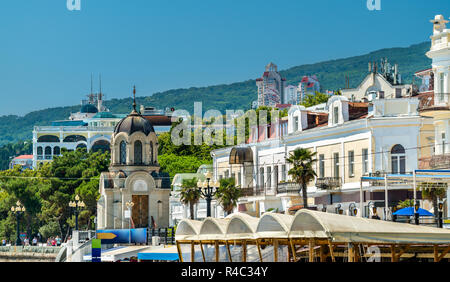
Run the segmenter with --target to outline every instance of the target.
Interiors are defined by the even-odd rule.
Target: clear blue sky
[[[408,0],[381,0],[381,11],[368,11],[365,0],[268,0],[126,0],[81,0],[81,11],[68,11],[65,0],[2,0],[0,4],[0,115],[11,114],[23,115],[29,111],[52,107],[78,104],[90,88],[90,75],[94,73],[96,89],[98,82],[98,74],[102,73],[103,89],[108,99],[130,97],[132,85],[136,84],[139,96],[146,96],[159,91],[194,86],[203,86],[247,80],[259,77],[268,61],[273,61],[282,69],[302,64],[363,54],[377,49],[389,47],[402,47],[428,40],[432,30],[430,20],[437,14],[443,14],[447,20],[450,15],[449,0],[416,1]]]

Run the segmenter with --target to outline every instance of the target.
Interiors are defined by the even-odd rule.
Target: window
[[[339,111],[338,113],[339,109],[336,105],[336,107],[333,107],[333,124],[337,124],[339,121],[339,115],[338,117]]]
[[[260,188],[264,188],[264,168],[260,168],[260,179],[259,183],[260,181],[259,186]]]
[[[154,159],[152,158],[154,158],[153,153],[153,142],[150,142],[150,163],[152,164],[154,163]]]
[[[294,132],[298,131],[298,116],[296,116],[294,117],[293,126],[293,130]]]
[[[142,145],[141,141],[137,140],[134,144],[134,163],[138,165],[142,164]]]
[[[237,179],[238,186],[241,186],[241,172],[238,172],[238,181]]]
[[[282,179],[280,180],[285,181],[286,181],[286,165],[282,165],[281,172],[281,177]]]
[[[368,149],[363,149],[362,152],[362,167],[363,165],[362,169],[363,174],[369,173],[368,172]]]
[[[37,155],[42,155],[43,153],[43,148],[41,147],[37,147]]]
[[[439,76],[439,85],[440,101],[444,101],[444,73],[440,73]]]
[[[119,149],[120,149],[120,155],[119,153],[120,159],[120,164],[126,164],[126,143],[125,141],[121,141]]]
[[[226,170],[225,173],[224,177],[227,178],[229,178],[229,170]]]
[[[53,155],[58,155],[56,156],[60,155],[60,147],[56,146],[57,147],[54,147],[53,151]]]
[[[269,188],[272,188],[272,171],[270,166],[266,168],[267,172],[267,181],[266,183],[268,184],[264,185]]]
[[[278,166],[274,166],[274,182],[276,187],[278,184],[279,179],[278,178]]]
[[[405,171],[405,167],[406,161],[405,150],[402,145],[397,144],[392,148],[391,153],[391,157],[392,173],[395,174],[399,173],[404,175]]]
[[[339,153],[335,153],[333,154],[334,164],[334,177],[336,177],[336,178],[340,177],[339,168]]]
[[[349,177],[354,177],[354,151],[349,151],[348,154],[348,159],[349,167],[348,165],[349,171],[348,170]]]
[[[325,155],[321,154],[319,156],[319,178],[324,178],[325,172],[325,163],[324,156]]]
[[[442,154],[443,154],[447,153],[445,151],[445,143],[446,139],[445,136],[445,132],[442,132],[441,134],[442,150]]]
[[[48,146],[45,148],[45,159],[47,159],[47,160],[52,158],[52,148]]]
[[[236,179],[236,175],[233,171],[231,174],[231,178],[235,180],[235,183],[237,183]]]

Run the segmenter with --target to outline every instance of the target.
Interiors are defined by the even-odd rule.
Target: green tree
[[[237,205],[239,198],[241,195],[241,191],[235,184],[235,179],[233,178],[224,178],[220,180],[220,187],[219,187],[215,196],[218,201],[227,215],[230,214]]]
[[[330,96],[326,94],[322,93],[316,91],[315,94],[307,94],[304,98],[302,104],[302,105],[306,107],[310,107],[316,105],[327,102]]]
[[[418,185],[419,188],[422,192],[422,198],[427,199],[432,201],[435,216],[437,217],[438,215],[438,198],[441,197],[441,198],[445,196],[447,187],[447,183],[427,183],[423,182]]]
[[[190,211],[190,218],[194,220],[194,205],[198,203],[201,197],[201,193],[197,187],[197,178],[192,178],[194,179],[183,179],[182,182],[182,188],[180,192],[180,200],[183,204],[188,205],[189,205]]]
[[[307,183],[314,179],[316,174],[313,168],[313,165],[316,161],[315,157],[316,153],[303,148],[299,148],[294,150],[286,160],[290,165],[291,163],[291,168],[288,172],[289,175],[292,176],[293,180],[300,185],[302,192],[304,207],[307,208]]]
[[[403,201],[399,201],[398,205],[396,206],[401,209],[403,208],[412,207],[414,206],[414,200],[412,199],[406,199]]]

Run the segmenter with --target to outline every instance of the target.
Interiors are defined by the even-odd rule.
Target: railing
[[[241,197],[261,196],[268,194],[274,194],[269,192],[271,192],[270,189],[265,189],[261,187],[249,187],[247,188],[241,188]]]
[[[298,195],[299,194],[301,190],[301,186],[297,183],[293,182],[281,182],[283,183],[279,183],[277,189],[277,194],[294,194]]]
[[[82,243],[88,241],[92,239],[96,236],[96,231],[94,230],[90,230],[86,231],[78,231],[78,239],[79,243]]]
[[[432,94],[427,94],[422,96],[419,103],[419,111],[436,110],[449,110],[450,108],[449,101],[449,97],[450,93],[430,93]]]
[[[110,127],[104,126],[105,127],[97,126],[35,126],[34,129],[36,131],[47,131],[54,132],[65,131],[70,132],[95,131],[112,132],[114,131],[114,127]]]
[[[331,190],[340,189],[342,185],[342,181],[340,177],[324,177],[322,178],[317,178],[316,183],[316,187],[319,189],[327,190]]]
[[[175,243],[175,229],[174,227],[170,227],[168,228],[156,228],[158,229],[152,228],[148,229],[148,243],[151,244],[152,242],[152,237],[157,236],[160,238],[160,243],[166,245],[174,245]]]

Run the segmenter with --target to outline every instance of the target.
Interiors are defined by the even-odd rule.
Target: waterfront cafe
[[[371,219],[302,209],[294,215],[289,215],[273,213],[265,213],[260,219],[241,213],[235,213],[223,219],[208,218],[203,221],[185,219],[179,223],[176,233],[176,242],[178,254],[181,261],[186,262],[294,262],[300,261],[341,262],[400,261],[411,260],[432,261],[437,262],[450,260],[450,230],[439,228]]]

